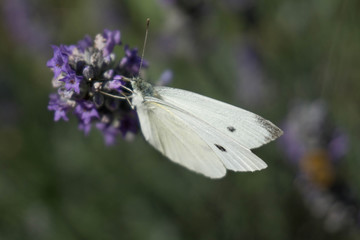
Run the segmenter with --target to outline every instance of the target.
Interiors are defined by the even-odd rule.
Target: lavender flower
[[[120,31],[111,31],[106,29],[102,34],[97,34],[94,40],[89,36],[86,36],[75,45],[67,45],[53,46],[54,54],[53,58],[47,62],[47,66],[53,71],[54,75],[52,82],[54,87],[57,88],[57,93],[51,94],[48,109],[55,112],[54,121],[62,120],[69,121],[68,114],[74,114],[77,118],[79,123],[79,127],[85,134],[89,133],[93,125],[103,133],[106,144],[114,144],[118,135],[128,138],[135,134],[138,130],[139,126],[136,112],[131,108],[126,100],[117,99],[116,96],[127,96],[131,93],[127,89],[131,89],[131,85],[127,82],[123,81],[123,77],[132,77],[138,75],[141,59],[138,55],[137,49],[126,45],[124,49],[124,54],[119,63],[114,62],[116,57],[113,51],[116,45],[121,45],[121,36]],[[148,66],[144,60],[143,67]]]
[[[141,59],[138,55],[138,50],[135,48],[131,49],[128,45],[125,45],[124,49],[125,51],[125,55],[121,60],[119,66],[120,68],[124,70],[123,74],[129,75],[138,73],[141,60]],[[146,61],[144,61],[143,64],[144,67],[147,67],[148,65]]]
[[[107,29],[105,29],[103,33],[103,36],[106,41],[105,48],[103,49],[104,55],[104,56],[108,56],[113,50],[115,46],[121,44],[121,36],[120,31],[111,31]]]
[[[88,125],[94,117],[95,118],[99,119],[99,114],[93,102],[85,101],[83,102],[79,102],[75,108],[75,113],[78,117],[80,120],[80,122],[85,123],[83,124]]]
[[[68,55],[64,52],[62,51],[60,47],[54,46],[52,46],[52,47],[54,51],[54,57],[47,62],[47,67],[51,68],[53,70],[54,74],[54,78],[57,78],[62,72],[66,72],[69,70],[68,67]]]
[[[117,75],[113,77],[112,80],[108,81],[106,85],[104,86],[110,90],[114,90],[121,91],[121,86],[124,86],[126,82],[122,81],[122,77],[119,75]]]
[[[55,111],[54,120],[55,121],[62,119],[66,121],[68,121],[67,113],[71,107],[66,101],[62,100],[58,94],[53,93],[53,94],[50,95],[50,102],[49,100],[48,110],[53,111]]]
[[[100,122],[96,124],[96,127],[103,132],[104,136],[105,143],[108,145],[112,145],[116,140],[117,135],[120,133],[120,129],[111,125],[101,122]]]
[[[87,48],[91,47],[92,43],[93,44],[92,40],[90,36],[86,35],[83,39],[78,41],[77,46],[78,50],[80,50],[83,54]]]
[[[64,78],[59,79],[59,81],[63,81],[65,84],[64,86],[66,90],[71,91],[73,91],[78,94],[80,93],[80,84],[82,83],[83,77],[84,76],[79,76],[73,71],[69,72]]]

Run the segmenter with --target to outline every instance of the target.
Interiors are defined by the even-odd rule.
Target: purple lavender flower
[[[91,129],[91,124],[90,122],[86,124],[87,123],[81,122],[80,122],[78,126],[78,129],[84,132],[85,135],[88,135]]]
[[[138,131],[139,125],[138,119],[135,111],[131,108],[126,100],[122,100],[117,97],[131,96],[131,84],[123,80],[123,77],[132,77],[138,74],[140,65],[141,59],[137,54],[137,48],[125,47],[124,55],[121,59],[120,63],[115,63],[116,56],[113,52],[115,46],[121,44],[120,31],[115,31],[106,30],[101,34],[96,35],[94,41],[91,37],[86,36],[75,45],[67,45],[53,46],[54,56],[46,65],[54,71],[53,86],[58,89],[57,93],[51,94],[48,109],[55,112],[55,122],[61,119],[68,120],[68,114],[71,113],[77,117],[79,124],[78,128],[86,134],[88,134],[94,124],[103,133],[106,144],[114,144],[118,135],[122,135],[126,140]],[[127,101],[131,101],[130,97]]]
[[[67,56],[72,55],[74,50],[77,48],[75,45],[60,45],[60,49],[61,53],[62,53]]]
[[[121,76],[119,75],[117,75],[112,78],[113,80],[108,81],[105,86],[105,88],[108,88],[110,90],[114,90],[121,91],[121,86],[124,86],[125,84],[125,82],[123,81]]]
[[[115,31],[111,31],[107,29],[105,29],[103,33],[103,36],[106,40],[106,44],[103,50],[104,56],[108,56],[113,50],[115,46],[116,45],[120,45],[121,43],[121,36],[120,31],[116,30]]]
[[[125,52],[125,56],[121,59],[119,66],[120,69],[124,69],[126,74],[134,76],[138,74],[139,72],[140,65],[141,61],[141,59],[138,55],[138,51],[136,47],[132,49],[127,45],[126,44],[124,48]],[[146,61],[143,62],[143,67],[147,67],[148,65]]]
[[[103,55],[103,57],[105,57],[109,56],[112,52],[115,46],[116,45],[120,45],[121,43],[121,36],[120,31],[112,31],[105,29],[103,33],[104,34],[100,34],[96,35],[94,43],[96,48],[102,51]]]
[[[343,157],[347,152],[348,148],[348,138],[346,134],[342,131],[339,129],[335,129],[329,141],[328,147],[328,151],[332,159],[339,159]]]
[[[55,111],[54,120],[54,121],[58,121],[61,119],[68,121],[67,112],[69,111],[70,107],[70,105],[65,101],[61,100],[60,96],[58,94],[52,93],[54,94],[50,94],[50,100],[48,106],[48,110],[53,111]]]
[[[109,116],[104,116],[103,119],[104,121],[100,122],[96,124],[96,127],[103,132],[104,138],[106,145],[113,145],[116,141],[116,139],[117,135],[122,134],[123,137],[126,138],[138,132],[139,127],[138,126],[138,119],[137,115],[135,111],[131,111],[126,114],[124,114],[121,118],[116,120],[117,121],[109,121]]]
[[[83,78],[82,76],[78,76],[74,73],[76,72],[72,72],[68,74],[63,78],[58,80],[65,83],[64,88],[65,86],[66,90],[72,90],[78,94],[80,93],[80,85],[83,80]]]
[[[81,122],[85,124],[89,124],[93,118],[99,118],[99,114],[96,108],[94,103],[87,101],[82,101],[84,102],[79,102],[75,108],[75,112],[74,112],[78,117],[80,121]]]
[[[77,46],[77,47],[81,52],[85,52],[86,49],[92,46],[93,42],[90,36],[86,35],[83,39],[78,41]]]
[[[53,70],[54,74],[54,78],[56,78],[63,72],[67,72],[68,70],[68,56],[60,49],[62,48],[53,45],[52,47],[54,51],[54,55],[52,59],[50,59],[47,63],[47,67],[51,68]]]
[[[105,123],[101,122],[100,122],[96,124],[96,127],[100,130],[101,130],[104,136],[104,140],[106,145],[112,145],[116,142],[116,138],[119,133],[121,132],[119,128],[115,127]]]

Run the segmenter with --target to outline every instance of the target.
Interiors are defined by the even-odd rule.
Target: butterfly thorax
[[[144,101],[144,97],[148,96],[157,97],[158,95],[151,84],[144,80],[138,77],[137,78],[133,78],[131,82],[134,93],[133,104],[136,105]]]
[[[134,92],[140,94],[144,96],[153,96],[154,92],[154,89],[152,85],[144,80],[138,77],[137,78],[133,78],[133,79],[131,82]]]

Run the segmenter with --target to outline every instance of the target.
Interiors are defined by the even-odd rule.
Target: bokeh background
[[[221,1],[189,0],[115,0],[92,1],[1,0],[0,86],[0,239],[192,239],[360,239],[360,177],[358,173],[360,153],[359,143],[360,61],[360,2],[356,0],[272,0],[225,0]],[[270,165],[266,170],[253,173],[229,173],[222,180],[211,180],[172,163],[147,144],[140,133],[130,142],[120,138],[114,146],[105,146],[101,133],[95,129],[87,137],[77,129],[77,120],[53,122],[53,113],[47,110],[48,96],[53,90],[51,84],[52,72],[45,65],[53,53],[50,44],[74,44],[86,34],[94,36],[105,28],[121,30],[123,43],[142,48],[146,17],[152,18],[145,57],[150,62],[145,77],[154,83],[165,69],[173,70],[173,81],[168,85],[200,93],[256,112],[284,128],[286,134],[275,142],[253,151]]]

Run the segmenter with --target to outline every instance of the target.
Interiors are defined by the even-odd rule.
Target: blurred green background
[[[306,205],[294,182],[297,170],[289,164],[279,144],[272,143],[253,151],[270,165],[266,170],[253,173],[228,173],[224,179],[211,180],[172,163],[147,144],[140,133],[131,143],[120,139],[115,146],[106,147],[100,133],[95,128],[87,138],[77,128],[76,120],[53,122],[53,113],[47,110],[48,96],[53,90],[51,86],[52,73],[46,66],[46,62],[53,54],[50,44],[74,44],[86,34],[94,36],[105,28],[121,30],[123,43],[142,48],[146,20],[149,16],[151,24],[145,57],[150,63],[145,77],[154,83],[165,69],[172,69],[174,76],[171,86],[189,90],[233,104],[257,113],[279,125],[286,117],[292,102],[302,98],[308,101],[323,99],[327,104],[332,121],[347,132],[349,139],[349,150],[337,170],[352,191],[356,199],[360,199],[359,149],[360,55],[360,2],[356,0],[272,0],[226,0],[222,1],[182,0],[120,0],[86,1],[4,0],[1,3],[0,87],[0,239],[219,239],[360,239],[359,223],[334,230],[325,227],[323,218],[315,216]]]

